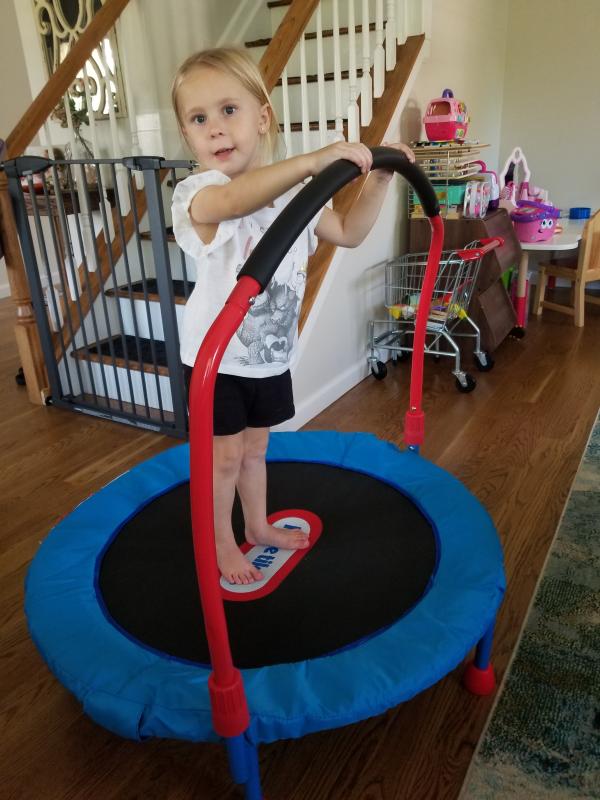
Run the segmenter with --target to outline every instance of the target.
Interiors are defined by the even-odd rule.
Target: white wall
[[[19,36],[16,35],[17,23],[13,5],[9,2],[3,2],[0,27],[0,138],[5,139],[31,103],[32,97],[28,81],[23,50]],[[9,295],[9,290],[5,264],[3,257],[0,261],[0,297],[5,297]]]
[[[369,318],[385,319],[387,313],[383,307],[384,272],[375,266],[381,260],[406,251],[406,183],[395,177],[384,208],[374,229],[361,247],[353,251],[339,249],[302,335],[299,360],[293,376],[297,416],[283,427],[294,429],[302,425],[367,375],[367,327]],[[433,12],[430,55],[419,68],[414,83],[408,90],[406,106],[387,132],[386,140],[425,138],[420,124],[428,101],[439,96],[444,88],[452,88],[458,98],[464,100],[472,117],[469,137],[491,144],[483,156],[492,164],[496,163],[499,153],[508,0],[433,0]]]
[[[426,139],[422,118],[429,100],[440,96],[444,88],[452,89],[456,98],[465,102],[471,119],[467,138],[491,145],[482,151],[482,157],[493,170],[497,164],[499,156],[505,62],[506,58],[506,40],[509,0],[433,0],[431,51],[419,73],[403,118],[401,133],[405,139]]]
[[[530,167],[533,184],[549,189],[551,199],[558,207],[589,206],[593,209],[600,207],[600,108],[599,93],[600,63],[600,2],[594,0],[509,0],[508,56],[505,75],[501,139],[503,159],[517,145],[522,147]]]

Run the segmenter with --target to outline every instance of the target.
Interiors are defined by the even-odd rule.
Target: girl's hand
[[[411,163],[415,163],[415,155],[411,148],[401,142],[395,143],[390,143],[384,142],[382,146],[393,148],[398,150],[405,154],[407,158]],[[375,171],[379,179],[387,183],[394,176],[394,170],[379,169]]]
[[[369,173],[372,163],[372,153],[366,145],[359,143],[351,143],[350,142],[336,142],[321,149],[309,154],[310,162],[310,175],[316,175],[332,163],[340,159],[345,159],[350,161],[358,166],[363,174]]]

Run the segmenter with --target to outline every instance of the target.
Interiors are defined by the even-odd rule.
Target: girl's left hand
[[[415,155],[411,148],[405,144],[400,142],[394,143],[383,142],[382,146],[393,148],[402,152],[412,164],[415,162]],[[379,169],[374,171],[374,172],[381,180],[388,181],[394,176],[394,170]]]

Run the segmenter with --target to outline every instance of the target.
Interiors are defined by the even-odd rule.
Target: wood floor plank
[[[59,409],[33,407],[13,379],[19,365],[12,335],[12,305],[0,300],[0,494],[0,752],[1,798],[20,800],[241,800],[241,792],[230,783],[222,747],[171,741],[138,743],[122,740],[88,720],[77,701],[54,680],[31,641],[22,609],[24,576],[42,538],[62,515],[129,467],[178,442],[152,433]],[[498,620],[493,660],[500,679],[506,670],[600,402],[600,308],[587,307],[585,328],[576,330],[568,318],[550,311],[531,322],[525,340],[507,339],[495,354],[497,364],[491,372],[479,374],[464,358],[479,383],[473,394],[461,395],[455,389],[449,360],[425,362],[426,441],[422,454],[457,476],[488,508],[504,545],[508,590]],[[463,692],[459,667],[438,684],[389,713],[352,726],[261,747],[260,759],[265,792],[270,800],[455,800],[494,699],[476,698]],[[313,429],[367,430],[401,445],[403,420],[407,405],[410,361],[390,367],[384,382],[368,378],[306,426]]]

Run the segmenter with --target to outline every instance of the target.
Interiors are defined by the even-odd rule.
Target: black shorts
[[[292,418],[295,414],[293,398],[291,375],[289,369],[284,374],[263,378],[249,378],[218,373],[215,386],[214,411],[213,426],[215,435],[231,435],[239,433],[248,427],[271,427]],[[192,368],[183,364],[186,389],[189,396]]]

